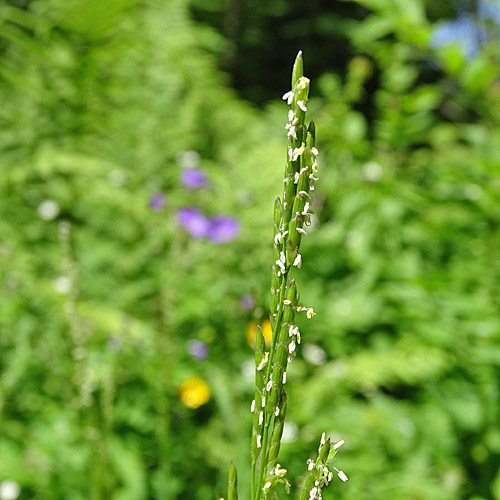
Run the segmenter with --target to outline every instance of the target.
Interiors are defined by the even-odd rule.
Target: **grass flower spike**
[[[286,127],[288,141],[282,198],[277,198],[274,205],[274,232],[273,239],[274,253],[271,280],[270,323],[272,334],[269,350],[266,350],[266,343],[261,328],[257,330],[255,342],[255,392],[251,407],[253,414],[251,445],[252,468],[251,473],[251,500],[277,499],[276,486],[283,484],[288,494],[289,483],[285,476],[287,471],[278,463],[278,459],[287,410],[287,395],[285,389],[288,365],[294,357],[301,338],[295,318],[297,312],[305,311],[309,320],[315,314],[312,308],[300,306],[296,281],[289,276],[291,270],[302,268],[302,257],[299,252],[302,239],[307,233],[306,228],[310,223],[311,194],[316,180],[318,151],[315,146],[316,132],[314,123],[305,124],[310,82],[303,74],[302,52],[298,52],[292,72],[291,90],[284,94],[283,98],[290,107]],[[323,435],[317,461],[309,463],[307,480],[300,498],[310,500],[321,499],[321,488],[331,481],[333,474],[328,468],[328,464],[338,450],[338,446],[330,443]],[[229,492],[234,483],[235,471],[232,464],[229,481]],[[347,479],[344,473],[334,468],[343,481]]]

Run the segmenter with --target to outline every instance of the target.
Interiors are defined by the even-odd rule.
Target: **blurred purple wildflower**
[[[458,19],[446,21],[435,28],[431,36],[431,46],[435,48],[452,45],[456,45],[460,46],[462,52],[467,59],[473,58],[478,52],[480,43],[477,26],[474,18],[470,15],[466,14],[462,14]]]
[[[235,218],[223,215],[218,215],[209,220],[199,209],[192,207],[183,207],[178,211],[177,218],[179,225],[188,231],[191,236],[197,239],[206,237],[214,244],[226,243],[233,240],[239,233],[239,223]]]
[[[207,236],[213,244],[225,243],[233,240],[239,233],[240,228],[238,220],[232,217],[221,215],[216,215],[211,221]]]
[[[205,359],[208,355],[209,349],[207,345],[203,342],[198,340],[193,339],[188,342],[188,350],[191,355],[196,358],[200,360]]]
[[[255,304],[255,300],[252,294],[244,294],[240,299],[240,305],[242,309],[247,310],[252,310]]]
[[[165,206],[165,196],[163,192],[156,192],[156,193],[152,195],[149,202],[149,206],[151,210],[157,212],[157,211],[161,211]]]
[[[208,236],[211,227],[211,223],[200,210],[193,207],[183,207],[178,211],[177,218],[179,225],[186,229],[191,236],[197,239]]]
[[[457,19],[449,20],[437,26],[433,31],[431,37],[431,46],[435,48],[451,45],[458,45],[466,59],[470,60],[476,56],[480,49],[481,45],[490,40],[500,41],[498,33],[500,25],[500,6],[495,2],[491,0],[479,0],[477,7],[477,15],[473,15],[464,9],[460,13]]]
[[[203,187],[207,184],[208,180],[206,175],[203,170],[192,167],[184,168],[181,175],[182,184],[188,189],[198,189]]]

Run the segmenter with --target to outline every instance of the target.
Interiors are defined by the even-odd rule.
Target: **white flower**
[[[337,449],[341,447],[345,442],[346,441],[342,440],[338,442],[333,445],[332,449],[336,450]]]
[[[281,469],[280,466],[281,468],[280,464],[277,464],[274,471],[274,475],[278,476],[279,477],[283,477],[286,475],[287,471],[286,469]]]
[[[282,96],[282,99],[287,101],[288,106],[289,105],[293,102],[293,98],[294,96],[293,91],[290,90]]]
[[[269,352],[265,352],[264,356],[260,363],[257,367],[257,370],[260,371],[262,370],[267,363],[269,356]]]
[[[256,399],[252,400],[251,409],[252,414],[255,410],[255,400]]]
[[[325,363],[327,359],[327,356],[325,352],[321,347],[314,344],[305,344],[303,350],[303,355],[305,360],[312,365],[319,366]]]
[[[297,226],[296,231],[299,233],[303,235],[307,235],[307,232],[302,228],[298,227]]]
[[[0,500],[15,500],[19,497],[21,490],[19,485],[14,481],[10,480],[6,480],[0,483]]]
[[[39,204],[38,213],[40,217],[44,220],[49,221],[55,219],[59,213],[60,209],[58,203],[52,200],[46,200]]]
[[[293,263],[293,266],[295,266],[300,269],[302,265],[302,259],[301,254],[297,254],[297,255]]]
[[[263,421],[263,415],[264,417],[262,410],[259,414],[259,426],[262,425]]]
[[[310,81],[307,77],[301,76],[303,77],[300,77],[297,83],[297,89],[300,90],[304,90],[310,82]]]
[[[279,259],[275,262],[284,274],[285,271],[285,267],[283,262]]]
[[[306,112],[307,110],[306,104],[305,104],[304,100],[299,100],[298,99],[297,104],[302,111]]]
[[[306,317],[309,319],[310,319],[314,316],[316,315],[316,314],[313,309],[314,308],[308,308],[306,313]]]
[[[300,146],[302,147],[291,149],[293,148],[289,148],[288,152],[289,160],[292,161],[296,161],[300,155],[302,155],[305,149],[304,146]]]
[[[337,472],[338,477],[344,482],[348,481],[348,478],[344,472],[335,468],[334,468]]]
[[[383,174],[383,170],[380,164],[373,162],[367,162],[363,167],[363,176],[365,180],[373,182],[379,181]]]
[[[257,448],[261,448],[261,437],[259,434],[257,437]]]
[[[287,124],[285,127],[287,131],[288,129],[287,137],[293,137],[296,141],[297,139],[296,127],[295,126],[291,124]]]
[[[55,290],[61,294],[67,295],[66,294],[70,293],[72,286],[71,279],[67,276],[62,275],[57,278],[53,281],[53,286]]]

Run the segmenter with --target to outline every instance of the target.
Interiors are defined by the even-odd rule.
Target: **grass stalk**
[[[310,225],[310,202],[317,171],[316,157],[318,152],[315,146],[316,132],[314,123],[305,124],[310,80],[303,76],[302,52],[298,52],[292,72],[292,89],[283,96],[290,108],[286,127],[288,139],[287,158],[284,176],[283,198],[275,200],[274,211],[274,262],[272,266],[271,285],[270,316],[272,327],[272,339],[269,353],[265,351],[265,345],[262,333],[259,328],[256,338],[255,363],[255,397],[252,403],[253,421],[251,447],[251,500],[265,500],[277,497],[275,489],[278,484],[283,484],[289,493],[289,483],[285,478],[286,472],[277,462],[281,444],[287,408],[287,398],[285,388],[287,367],[295,354],[296,344],[300,344],[300,334],[295,322],[296,312],[306,311],[309,319],[315,314],[312,309],[298,305],[298,293],[295,279],[289,279],[292,268],[301,268],[302,260],[299,250],[303,234],[307,234],[304,226]],[[329,461],[335,454],[341,443],[333,446],[323,436],[317,461],[308,469],[309,473],[301,498],[310,499],[321,498],[321,488],[331,480],[333,474],[327,467]],[[228,488],[229,498],[235,498],[235,470],[233,464],[230,471]],[[342,480],[347,480],[344,473],[334,468]]]

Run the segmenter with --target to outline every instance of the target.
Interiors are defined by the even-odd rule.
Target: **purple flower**
[[[252,310],[255,304],[255,300],[252,294],[244,294],[240,299],[240,305],[242,309],[247,310]]]
[[[198,189],[203,187],[208,183],[208,179],[204,171],[200,169],[192,167],[182,169],[181,179],[184,186],[188,189]]]
[[[149,203],[149,206],[151,210],[156,212],[160,211],[164,208],[165,204],[165,196],[163,192],[158,192],[151,196]]]
[[[208,356],[209,348],[204,342],[197,340],[192,339],[188,343],[188,350],[191,355],[196,358],[200,360],[204,359]]]
[[[213,244],[225,243],[233,240],[239,233],[240,228],[238,220],[229,216],[221,215],[216,215],[211,221],[207,236]]]
[[[191,236],[197,239],[208,236],[211,227],[211,223],[200,210],[193,207],[185,207],[178,210],[177,218],[179,225],[186,229]]]

